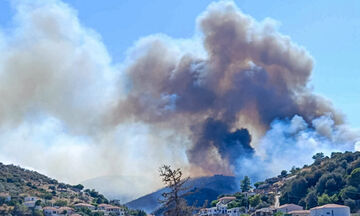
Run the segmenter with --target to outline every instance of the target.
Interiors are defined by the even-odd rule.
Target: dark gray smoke
[[[286,119],[296,115],[302,116],[308,122],[329,112],[338,124],[342,121],[342,117],[334,110],[329,102],[311,92],[307,86],[313,67],[312,57],[302,48],[292,43],[289,38],[278,33],[271,21],[257,22],[250,17],[241,13],[232,2],[219,2],[211,5],[208,9],[198,20],[198,25],[202,34],[201,40],[206,54],[202,56],[186,53],[179,54],[166,40],[159,37],[152,38],[145,42],[146,46],[141,48],[141,55],[135,58],[127,69],[127,73],[130,78],[130,92],[127,98],[119,103],[117,114],[120,120],[130,113],[133,118],[161,127],[174,128],[179,131],[187,132],[193,143],[187,153],[190,164],[201,167],[206,173],[230,173],[237,159],[253,154],[253,148],[257,143],[251,143],[251,133],[261,136],[275,119]]]
[[[198,165],[202,167],[206,167],[210,172],[215,173],[219,172],[223,167],[219,166],[219,164],[212,164],[208,162],[213,158],[209,158],[210,153],[213,148],[217,150],[220,156],[221,160],[229,162],[228,170],[223,170],[222,173],[227,174],[232,174],[233,168],[237,165],[236,161],[241,158],[249,158],[253,155],[254,151],[250,144],[251,140],[251,137],[247,129],[238,129],[231,133],[227,123],[218,120],[210,119],[212,118],[206,120],[203,124],[201,129],[199,133],[194,135],[195,140],[194,141],[195,145],[186,153],[188,154],[190,163]]]

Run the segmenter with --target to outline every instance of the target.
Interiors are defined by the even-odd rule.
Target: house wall
[[[342,208],[328,208],[314,209],[310,210],[310,216],[350,216],[350,208],[346,207]]]
[[[230,216],[239,216],[245,212],[242,212],[240,208],[233,208],[228,210],[227,211],[227,215]]]

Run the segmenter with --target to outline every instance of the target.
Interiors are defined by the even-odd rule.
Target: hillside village
[[[236,200],[236,197],[221,197],[215,207],[201,209],[196,215],[201,216],[243,216],[247,215],[256,216],[278,216],[282,215],[291,216],[324,216],[329,215],[350,216],[350,209],[348,206],[333,204],[328,204],[312,208],[310,210],[306,210],[301,206],[294,204],[286,204],[279,206],[272,206],[255,210],[252,208],[248,209],[239,207],[231,207],[231,202]]]
[[[279,176],[267,179],[263,182],[258,182],[254,184],[255,188],[245,187],[242,192],[224,196],[211,202],[211,207],[201,209],[197,214],[200,216],[213,216],[218,215],[239,216],[243,215],[260,216],[278,216],[282,215],[291,216],[341,216],[358,215],[360,207],[360,152],[347,152],[343,153],[332,153],[330,157],[325,157],[321,152],[313,156],[314,162],[311,166],[305,165],[302,169],[293,167],[289,174],[284,169]]]
[[[105,215],[103,216],[114,215],[122,216],[129,215],[146,215],[144,212],[140,213],[141,212],[132,211],[125,207],[120,205],[119,200],[114,200],[107,204],[106,203],[93,205],[91,204],[82,202],[68,205],[66,201],[61,201],[59,200],[54,203],[46,201],[41,198],[33,196],[27,196],[19,198],[20,197],[13,197],[6,193],[1,193],[0,198],[2,201],[2,205],[0,208],[0,215],[34,215],[38,216],[42,215],[47,216],[76,216],[89,215],[98,216]]]
[[[81,184],[77,185],[72,185],[60,183],[56,180],[47,177],[34,171],[27,170],[17,166],[11,165],[5,165],[0,163],[0,215],[5,215],[20,216],[24,215],[49,216],[65,216],[69,215],[76,216],[80,215],[85,216],[118,215],[137,215],[141,216],[146,215],[145,212],[132,210],[120,204],[120,200],[112,200],[110,201],[101,194],[94,190],[86,189]]]
[[[313,156],[315,162],[311,165],[306,165],[302,168],[293,168],[288,172],[284,170],[276,177],[252,184],[250,178],[244,177],[240,185],[241,191],[230,194],[222,194],[215,200],[209,200],[201,206],[195,204],[192,209],[192,216],[280,216],[345,216],[356,215],[360,208],[360,152],[346,152],[344,153],[333,153],[329,158],[320,153]],[[140,216],[148,215],[143,210],[132,210],[118,200],[109,200],[101,194],[94,190],[86,189],[81,185],[70,185],[58,182],[36,172],[27,170],[17,166],[0,164],[0,215],[19,216],[23,215],[48,216],[99,216],[103,215]],[[161,211],[153,211],[153,215],[162,215]],[[216,175],[214,179],[224,179]]]

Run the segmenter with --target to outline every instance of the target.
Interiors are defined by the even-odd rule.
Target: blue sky
[[[316,92],[332,100],[335,106],[341,110],[347,117],[348,122],[353,126],[360,127],[360,116],[358,112],[360,108],[360,74],[360,63],[359,59],[360,41],[360,1],[350,0],[345,2],[324,0],[312,1],[291,1],[275,0],[271,1],[249,0],[236,0],[237,5],[246,13],[259,20],[270,17],[280,22],[279,32],[290,36],[294,42],[305,47],[315,59],[315,66],[311,84]],[[125,55],[125,51],[134,44],[137,39],[155,33],[163,33],[176,38],[188,38],[194,34],[196,17],[213,1],[207,0],[177,0],[173,1],[165,0],[112,0],[102,1],[64,0],[70,5],[77,10],[80,20],[84,25],[97,31],[101,36],[114,61],[121,62]],[[0,1],[0,23],[3,29],[10,26],[13,12],[8,1]]]

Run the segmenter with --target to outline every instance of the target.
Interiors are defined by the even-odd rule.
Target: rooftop
[[[310,210],[314,209],[318,209],[329,208],[349,208],[348,206],[335,204],[326,204],[326,205],[315,207]]]
[[[230,196],[226,196],[219,199],[220,200],[235,200],[236,198],[237,197]]]

